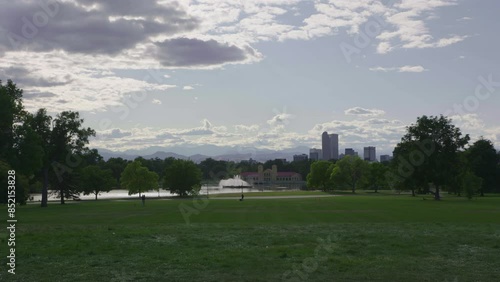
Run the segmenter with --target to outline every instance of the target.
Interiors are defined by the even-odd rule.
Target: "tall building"
[[[328,134],[325,130],[322,135],[322,157],[323,160],[328,160],[331,158],[330,139]]]
[[[322,137],[322,142],[323,160],[338,159],[339,159],[338,141],[338,134],[328,134],[327,132],[323,132]]]
[[[339,160],[339,139],[338,134],[329,134],[331,151],[331,159]]]
[[[308,159],[308,155],[306,154],[302,154],[298,155],[295,155],[293,156],[293,160],[294,162],[299,161],[305,161],[303,160],[307,161]]]
[[[367,147],[364,147],[364,160],[373,162],[376,161],[376,148],[371,146]]]
[[[317,161],[317,160],[321,160],[323,158],[322,151],[323,150],[319,149],[311,148],[309,154],[309,159]]]

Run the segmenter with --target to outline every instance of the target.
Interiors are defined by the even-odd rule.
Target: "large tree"
[[[328,189],[332,188],[331,178],[330,178],[335,165],[328,161],[321,160],[315,162],[311,164],[310,173],[306,176],[307,182],[307,188],[318,188],[324,191],[328,190]]]
[[[491,192],[495,190],[496,175],[496,171],[499,160],[499,158],[492,142],[488,140],[481,138],[472,144],[466,151],[466,155],[471,171],[477,176],[483,179],[482,184],[479,190],[481,196],[484,196],[484,192]]]
[[[147,167],[143,166],[140,161],[135,161],[128,164],[125,168],[121,175],[120,181],[122,189],[127,189],[129,195],[137,194],[138,192],[140,198],[141,193],[155,189],[158,189],[158,176],[155,172],[149,171]]]
[[[182,196],[186,196],[189,194],[196,194],[199,190],[201,186],[202,173],[196,164],[189,160],[185,160],[177,159],[171,165],[167,167],[165,171],[164,184],[164,189],[168,189],[172,193],[176,193]]]
[[[349,187],[354,194],[356,189],[364,184],[363,182],[366,178],[369,172],[369,164],[357,156],[345,156],[336,163],[334,168],[331,174],[331,179],[334,186],[339,187]]]
[[[96,195],[94,196],[96,201],[98,196],[101,192],[108,192],[115,186],[117,182],[113,176],[112,171],[108,169],[103,169],[96,165],[89,165],[80,170],[80,180],[81,190],[85,195],[92,194]]]
[[[468,135],[462,136],[460,129],[454,126],[451,120],[443,116],[438,117],[437,116],[424,116],[417,118],[417,122],[407,127],[407,132],[402,138],[400,143],[398,143],[394,151],[395,170],[393,173],[394,178],[401,182],[409,182],[419,186],[427,186],[428,183],[432,183],[435,188],[434,195],[436,200],[440,200],[440,190],[447,186],[452,185],[454,176],[461,172],[453,164],[459,162],[459,151],[463,150],[470,139]]]
[[[25,113],[22,101],[22,95],[23,91],[17,87],[10,79],[5,86],[0,79],[0,158],[11,164],[15,161],[16,152],[14,148],[15,142],[14,138],[16,125],[21,121]]]
[[[61,204],[64,204],[65,198],[70,198],[78,193],[78,180],[74,169],[78,168],[83,162],[82,156],[88,150],[87,145],[91,136],[95,136],[95,131],[90,128],[84,128],[83,125],[84,120],[79,117],[79,112],[65,111],[57,115],[53,122],[54,124],[51,132],[50,145],[50,156],[51,164],[55,177],[52,182],[52,188],[57,191],[61,200]]]
[[[375,193],[377,193],[379,189],[384,188],[387,186],[387,182],[385,177],[386,171],[387,173],[388,168],[387,166],[381,163],[377,162],[373,162],[369,164],[369,168],[366,180],[366,188],[375,190]]]

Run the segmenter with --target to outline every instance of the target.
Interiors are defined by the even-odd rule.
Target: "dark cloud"
[[[38,99],[49,98],[57,96],[56,94],[49,92],[42,92],[34,91],[31,91],[23,93],[23,98],[28,100],[31,99]]]
[[[43,77],[35,76],[32,72],[25,68],[19,67],[11,67],[4,69],[0,69],[0,78],[10,79],[16,83],[20,88],[31,87],[50,87],[64,85],[71,83],[73,81],[72,76],[68,74],[61,78],[55,77]]]
[[[157,49],[155,54],[157,59],[165,66],[179,66],[183,67],[194,66],[202,66],[217,65],[232,62],[244,61],[249,55],[254,55],[254,51],[250,48],[242,49],[236,46],[223,44],[213,40],[205,41],[197,39],[180,38],[176,38],[156,43]]]
[[[25,49],[37,51],[64,50],[68,52],[99,54],[115,54],[130,48],[154,35],[161,34],[171,35],[179,32],[192,30],[197,27],[199,23],[198,19],[188,16],[175,1],[167,6],[158,4],[156,0],[145,0],[141,1],[123,0],[102,1],[92,0],[79,0],[75,3],[53,1],[14,1],[8,4],[8,9],[0,9],[0,36],[0,45],[11,50]],[[115,20],[109,18],[115,16]]]

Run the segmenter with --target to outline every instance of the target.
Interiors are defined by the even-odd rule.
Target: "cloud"
[[[183,90],[192,90],[195,88],[191,86],[185,86],[184,85]]]
[[[347,115],[366,116],[366,117],[373,116],[381,116],[385,115],[385,111],[377,109],[368,109],[360,107],[356,107],[345,110],[344,113]]]
[[[190,16],[176,3],[162,4],[155,0],[143,0],[139,6],[136,1],[128,0],[122,1],[118,0],[104,1],[90,0],[62,1],[50,1],[39,4],[39,1],[15,1],[9,5],[9,9],[0,9],[0,32],[9,35],[1,37],[0,44],[10,50],[18,50],[20,45],[23,49],[35,51],[43,51],[62,50],[72,53],[99,54],[116,54],[122,51],[133,48],[139,43],[146,41],[152,36],[163,34],[169,35],[192,30],[197,27],[199,23],[197,19]]]
[[[123,131],[119,129],[115,128],[117,129],[113,129],[101,132],[97,137],[106,138],[111,138],[111,139],[127,137],[132,135],[132,133],[128,131]]]
[[[163,103],[161,101],[157,99],[153,99],[152,102],[154,104],[160,105]]]
[[[156,47],[155,56],[161,63],[163,66],[172,67],[170,66],[183,67],[203,66],[220,65],[235,62],[240,62],[257,57],[256,52],[249,46],[242,48],[232,45],[221,43],[214,40],[210,40],[206,41],[192,38],[175,38],[155,43]]]
[[[287,124],[291,118],[293,118],[294,117],[290,114],[284,113],[278,113],[266,122],[272,126],[277,126]]]
[[[252,124],[254,125],[235,125],[234,127],[237,132],[254,132],[259,130],[260,128],[260,126],[256,124]]]
[[[407,66],[397,67],[375,67],[369,68],[370,71],[387,72],[393,71],[402,72],[409,72],[418,73],[429,70],[419,65],[418,66],[414,66],[406,65]]]

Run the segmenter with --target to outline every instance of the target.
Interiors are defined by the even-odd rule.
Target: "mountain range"
[[[171,147],[165,148],[156,146],[138,150],[114,151],[101,148],[96,148],[105,160],[120,157],[128,160],[132,160],[140,156],[146,159],[157,158],[164,159],[170,157],[181,159],[189,159],[197,163],[211,157],[216,160],[237,161],[253,159],[260,162],[264,162],[268,160],[281,159],[293,160],[293,155],[302,154],[308,154],[310,148],[303,146],[280,150],[260,149],[249,147],[226,147],[211,145],[200,145],[202,146],[182,147]]]

